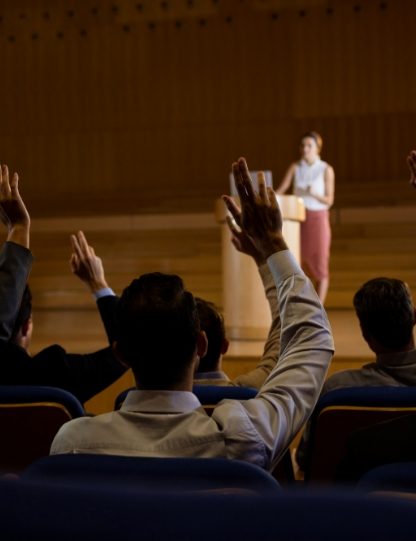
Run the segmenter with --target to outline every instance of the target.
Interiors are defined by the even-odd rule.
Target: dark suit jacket
[[[29,251],[13,243],[7,243],[0,254],[0,330],[0,385],[45,385],[63,388],[74,394],[83,403],[119,378],[127,370],[114,357],[109,347],[90,354],[68,354],[60,345],[52,345],[32,357],[22,348],[8,341],[20,303],[31,264],[31,256]],[[114,314],[118,297],[109,296],[100,298],[97,302],[110,344],[115,339],[115,323]]]
[[[32,265],[33,257],[30,251],[22,246],[12,242],[5,242],[0,251],[0,340],[9,340],[12,334],[14,324],[20,305],[22,297]]]

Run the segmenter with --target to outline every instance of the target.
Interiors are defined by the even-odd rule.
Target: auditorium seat
[[[396,437],[388,438],[391,433],[390,423],[411,426],[416,425],[416,387],[357,387],[338,389],[327,393],[320,398],[311,417],[310,435],[306,452],[305,481],[323,484],[339,481],[348,482],[355,482],[363,473],[362,469],[369,469],[384,462],[400,461],[399,453],[406,459],[409,449],[406,441],[398,450]],[[382,443],[374,445],[376,434]],[[361,449],[364,441],[371,450]],[[389,456],[394,458],[389,461]]]
[[[257,466],[237,460],[206,458],[168,458],[132,457],[109,455],[79,454],[64,454],[44,457],[30,465],[21,475],[22,480],[55,483],[66,486],[79,485],[95,486],[102,485],[110,485],[150,492],[156,491],[173,492],[217,491],[223,493],[234,492],[262,494],[274,493],[280,489],[279,485],[272,476]]]
[[[279,540],[320,541],[331,539],[342,541],[365,539],[413,541],[416,537],[415,504],[405,500],[369,497],[354,493],[324,492],[309,491],[281,493],[268,496],[207,493],[184,493],[180,494],[140,491],[115,487],[92,486],[87,488],[78,486],[64,487],[54,483],[0,480],[0,519],[2,536],[9,541],[57,541],[89,541],[94,540],[107,541],[120,539],[124,541],[151,540],[212,541],[275,541]]]
[[[357,489],[363,492],[370,493],[391,493],[400,494],[404,497],[408,496],[416,500],[416,462],[404,462],[400,463],[394,463],[383,465],[368,471],[357,483]]]
[[[58,388],[39,386],[0,386],[0,432],[1,436],[0,459],[0,473],[14,473],[19,472],[36,459],[48,455],[52,441],[58,430],[67,421],[84,415],[84,410],[78,399],[68,392]]]

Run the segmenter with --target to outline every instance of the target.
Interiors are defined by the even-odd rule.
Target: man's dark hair
[[[21,302],[17,316],[15,320],[13,331],[10,340],[14,341],[16,337],[20,330],[26,322],[30,319],[32,312],[32,295],[30,289],[28,285],[26,285],[23,294]]]
[[[394,350],[399,350],[406,347],[411,339],[415,320],[414,307],[410,290],[406,284],[400,280],[381,277],[366,282],[356,293],[354,297],[354,305],[363,333],[369,335],[378,341],[382,346]]]
[[[119,301],[117,310],[118,346],[121,354],[131,367],[140,386],[147,389],[169,389],[182,380],[194,353],[200,328],[195,300],[192,294],[184,288],[183,280],[178,276],[159,273],[151,273],[134,280],[124,291]]]
[[[218,370],[218,364],[221,354],[222,345],[225,339],[225,330],[223,317],[214,304],[201,298],[196,298],[196,303],[200,322],[201,330],[205,332],[208,340],[208,348],[205,356],[201,358],[199,363],[198,372],[206,372]]]

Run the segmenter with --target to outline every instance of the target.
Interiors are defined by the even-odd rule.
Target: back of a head
[[[205,356],[200,359],[200,360],[197,372],[207,372],[219,370],[219,364],[225,339],[225,334],[224,321],[222,315],[217,309],[213,303],[200,298],[196,298],[197,309],[200,321],[201,330],[205,332],[208,340],[208,348]]]
[[[168,389],[182,381],[195,352],[200,326],[194,297],[190,292],[185,290],[183,282],[179,276],[159,273],[151,273],[134,280],[124,291],[119,301],[117,312],[118,338],[118,348],[123,358],[131,367],[140,386],[149,389]]]
[[[32,315],[32,296],[31,291],[28,285],[26,285],[22,298],[18,313],[15,320],[13,331],[11,336],[10,341],[15,342],[18,335],[21,330],[27,322],[28,322]]]
[[[406,284],[400,280],[381,277],[366,282],[356,293],[354,297],[354,306],[364,335],[371,336],[383,347],[393,351],[403,351],[409,344],[412,338],[413,327],[415,322],[414,306],[410,290]]]

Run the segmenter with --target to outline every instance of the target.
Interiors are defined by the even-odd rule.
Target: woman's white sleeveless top
[[[311,210],[321,210],[328,209],[328,205],[321,202],[306,193],[306,189],[311,188],[318,195],[325,196],[325,187],[324,174],[328,164],[319,158],[310,166],[305,160],[301,160],[296,164],[294,179],[294,194],[302,198],[304,202],[306,209]]]

